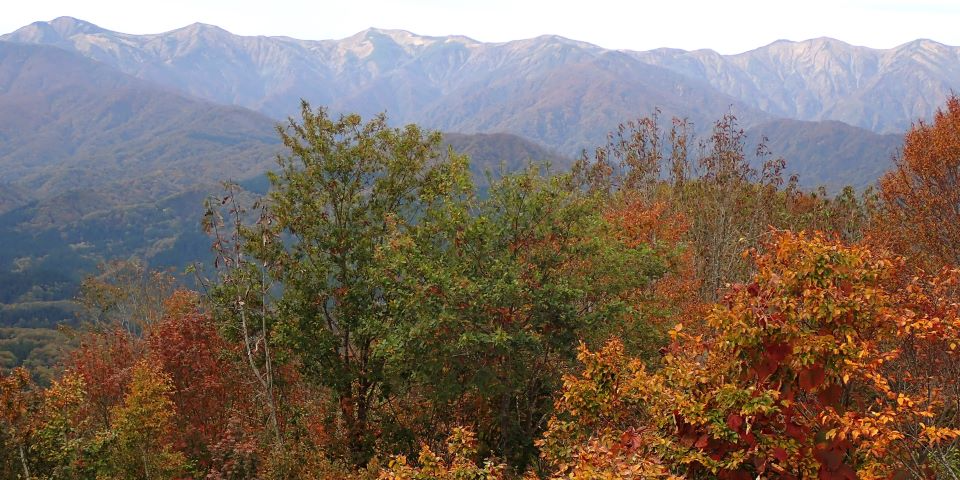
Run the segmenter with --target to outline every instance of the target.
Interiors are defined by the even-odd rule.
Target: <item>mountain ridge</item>
[[[397,123],[415,122],[441,131],[512,131],[570,154],[595,145],[621,121],[659,106],[671,114],[690,117],[704,126],[732,108],[748,123],[767,116],[735,98],[717,91],[701,80],[690,79],[662,67],[645,64],[625,53],[553,35],[500,43],[483,43],[461,36],[427,37],[400,30],[369,29],[341,40],[299,40],[288,37],[238,36],[220,29],[189,27],[159,34],[131,35],[95,29],[59,27],[66,34],[59,38],[37,35],[37,23],[0,38],[21,43],[46,43],[64,47],[130,74],[212,101],[250,108],[278,119],[295,113],[301,97],[339,112],[357,112],[368,115],[386,110]],[[575,79],[581,92],[590,85],[605,84],[605,95],[593,95],[594,106],[565,91]],[[552,128],[528,126],[549,116],[561,118]],[[603,115],[582,118],[578,111],[597,110]],[[504,105],[525,105],[522,116]],[[563,104],[567,111],[558,112],[556,104]]]
[[[463,36],[427,36],[400,29],[369,28],[341,39],[305,40],[281,36],[241,36],[214,25],[198,23],[161,33],[137,35],[115,32],[75,18],[61,17],[49,22],[37,22],[0,37],[8,41],[49,44],[72,50],[129,74],[211,101],[247,107],[278,119],[295,114],[301,97],[334,110],[369,115],[385,110],[398,123],[416,122],[441,131],[511,131],[570,154],[599,143],[620,122],[660,107],[666,115],[684,116],[703,127],[732,110],[747,128],[779,117],[808,121],[836,120],[879,133],[902,133],[916,120],[930,117],[951,90],[960,89],[960,48],[922,38],[887,49],[874,49],[827,37],[795,41],[781,39],[742,53],[724,55],[708,49],[690,51],[666,48],[643,51],[609,49],[554,34],[504,42],[482,42]],[[590,85],[603,85],[603,92],[589,94]]]
[[[657,50],[630,53],[637,58],[707,82],[719,90],[748,102],[753,106],[776,116],[812,121],[837,120],[880,133],[902,133],[916,120],[930,117],[952,89],[960,88],[960,48],[920,38],[889,49],[876,49],[853,45],[826,36],[797,42],[779,41],[736,55],[721,55],[711,50]]]
[[[200,230],[205,198],[222,192],[218,182],[232,179],[248,190],[242,194],[247,200],[264,193],[269,183],[264,172],[272,166],[281,148],[275,120],[239,107],[212,103],[125,74],[105,64],[58,47],[0,42],[0,303],[24,305],[37,300],[70,303],[83,276],[95,272],[98,264],[113,259],[139,258],[155,268],[174,267],[181,272],[185,266],[210,259],[210,239]],[[472,156],[471,168],[482,185],[486,169],[496,174],[501,161],[510,169],[520,168],[529,160],[549,160],[562,170],[571,161],[514,134],[496,134],[477,136],[450,134],[444,142]],[[39,311],[33,307],[0,311],[0,322],[31,324]],[[70,318],[73,314],[55,308],[42,314],[47,318]]]
[[[893,165],[893,158],[902,144],[902,134],[881,134],[838,121],[807,121],[791,119],[776,119],[755,126],[745,132],[752,148],[762,140],[771,153],[786,160],[786,174],[798,174],[801,187],[825,186],[829,191],[836,192],[848,185],[861,190],[872,185],[883,173]]]
[[[960,48],[920,39],[886,50],[857,46],[827,36],[801,41],[780,40],[736,55],[722,55],[712,50],[657,49],[644,52],[605,49],[594,44],[552,35],[489,44],[461,36],[421,36],[407,30],[370,28],[339,40],[301,40],[288,37],[239,36],[214,25],[197,23],[158,34],[133,35],[114,32],[75,18],[61,17],[49,22],[36,22],[0,38],[24,44],[51,44],[166,89],[216,103],[254,108],[278,118],[296,115],[301,96],[334,112],[356,112],[368,116],[385,111],[395,124],[415,122],[432,129],[469,134],[511,132],[549,147],[569,158],[604,142],[606,134],[623,121],[659,110],[662,118],[685,117],[703,134],[719,116],[733,112],[752,136],[771,129],[789,138],[788,128],[797,128],[796,136],[840,148],[833,168],[859,187],[872,181],[880,168],[864,168],[868,164],[889,165],[892,128],[881,109],[894,110],[902,121],[893,131],[899,134],[917,119],[930,117],[938,97],[953,88],[946,78],[956,69],[960,79]],[[809,182],[837,183],[824,175],[825,152],[799,148],[794,143],[786,148],[799,156],[791,161]],[[850,139],[842,139],[824,128],[802,122],[834,121],[830,116],[859,129],[839,127]],[[868,155],[865,159],[850,157],[850,151]],[[867,138],[878,141],[876,148],[868,148]],[[899,93],[897,85],[905,85],[910,94]],[[890,71],[914,80],[905,83]],[[858,176],[843,172],[873,172]]]
[[[263,169],[279,148],[279,141],[272,133],[274,121],[260,114],[234,106],[220,105],[188,96],[121,73],[105,65],[56,47],[0,42],[0,131],[6,139],[0,146],[0,182],[15,183],[40,196],[80,186],[87,188],[106,183],[160,174],[175,188],[202,181],[213,181],[226,170],[238,175],[250,175]],[[189,175],[170,173],[188,171]]]

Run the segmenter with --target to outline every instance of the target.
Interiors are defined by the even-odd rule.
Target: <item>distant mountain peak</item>
[[[545,34],[529,39],[530,42],[547,43],[562,44],[591,49],[598,49],[602,48],[592,43],[571,39],[560,35],[552,34]]]
[[[862,48],[831,37],[823,36],[801,40],[779,39],[765,46],[744,53],[768,50],[773,50],[786,48],[796,50],[808,50],[837,49],[844,50],[854,48]]]
[[[232,33],[218,26],[199,22],[195,22],[191,24],[165,33],[167,34],[193,36],[202,35],[232,36]]]
[[[448,43],[479,44],[477,41],[465,36],[432,36],[416,34],[407,30],[399,29],[388,29],[371,27],[344,39],[343,41],[350,43],[358,44],[365,41],[370,41],[375,42],[379,39],[387,39],[409,51],[411,51],[421,47],[425,47],[440,43]]]
[[[42,43],[65,47],[70,45],[70,38],[80,35],[88,35],[102,33],[109,31],[89,22],[66,16],[62,16],[50,21],[39,21],[23,27],[11,33],[0,36],[0,40],[4,40],[25,43]]]
[[[418,46],[429,45],[437,42],[439,38],[419,35],[406,30],[396,29],[390,29],[370,28],[365,31],[366,36],[378,36],[387,37],[399,44],[407,46]]]
[[[406,30],[375,28],[371,27],[341,40],[337,42],[340,52],[349,52],[361,58],[365,58],[377,52],[382,54],[386,51],[397,50],[404,52],[404,55],[412,57],[435,45],[447,44],[478,45],[483,44],[464,36],[432,36],[420,35]]]
[[[105,32],[108,31],[90,22],[67,16],[62,16],[45,23],[47,23],[62,36],[67,37],[77,34],[92,34]]]
[[[406,37],[419,37],[423,38],[425,36],[418,35],[403,29],[393,29],[373,27],[369,27],[355,35],[369,35],[374,34],[378,35]]]
[[[222,31],[226,32],[226,30],[216,25],[199,22],[194,22],[181,29],[188,30],[209,30]]]
[[[917,39],[898,46],[892,49],[898,51],[936,51],[950,49],[951,47],[939,42],[929,39]]]
[[[838,39],[831,37],[823,36],[812,38],[798,43],[826,44],[835,45],[849,46],[853,46],[853,45]]]

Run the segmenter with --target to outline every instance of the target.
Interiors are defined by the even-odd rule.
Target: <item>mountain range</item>
[[[764,117],[761,113],[699,81],[634,59],[630,55],[555,36],[498,44],[484,44],[465,37],[422,37],[403,31],[370,29],[340,41],[311,41],[272,37],[241,37],[211,25],[197,24],[158,35],[128,35],[109,31],[76,19],[60,18],[48,23],[34,23],[0,39],[13,42],[51,45],[71,50],[127,73],[212,101],[243,106],[279,119],[297,113],[300,98],[341,111],[370,115],[384,110],[397,123],[416,122],[435,129],[465,133],[488,132],[513,132],[568,153],[592,146],[620,121],[660,108],[668,114],[687,115],[696,120],[712,121],[733,106],[739,115],[751,119]]]
[[[813,152],[796,145],[787,152],[789,171],[799,174],[803,185],[850,183],[863,188],[888,166],[897,143],[882,135],[901,134],[915,121],[930,117],[951,90],[960,87],[960,48],[920,39],[885,51],[855,46],[828,37],[796,42],[782,40],[738,55],[725,55],[709,50],[658,49],[644,52],[609,50],[588,43],[551,35],[502,43],[484,43],[462,36],[430,37],[399,30],[369,29],[340,40],[300,40],[287,37],[239,36],[215,26],[198,23],[166,33],[134,35],[111,31],[78,19],[63,17],[47,22],[37,22],[0,37],[0,41],[52,46],[79,54],[122,73],[195,98],[250,109],[274,120],[297,114],[301,98],[339,112],[357,112],[367,116],[385,110],[394,123],[414,122],[447,132],[476,133],[504,132],[519,135],[572,158],[604,142],[606,134],[621,122],[660,110],[662,117],[680,116],[692,121],[701,134],[725,113],[733,113],[754,139],[766,132],[786,133],[792,138],[814,140]],[[846,123],[841,136],[816,123],[825,121]]]
[[[731,110],[748,127],[779,117],[811,121],[836,120],[879,133],[902,133],[917,119],[928,118],[960,80],[960,48],[920,39],[888,50],[869,49],[826,38],[794,42],[782,40],[741,54],[725,56],[711,50],[661,49],[643,52],[608,50],[591,44],[551,35],[502,43],[482,43],[463,36],[427,37],[400,30],[369,29],[341,40],[300,40],[286,37],[238,36],[212,25],[196,24],[161,34],[131,35],[110,31],[74,18],[62,17],[49,22],[36,22],[0,38],[5,41],[51,45],[71,50],[125,72],[217,103],[243,106],[278,119],[295,113],[300,98],[338,110],[369,114],[385,110],[396,122],[415,122],[446,131],[471,132],[510,131],[571,153],[592,146],[619,122],[661,108],[665,114],[684,116],[704,126]]]
[[[836,120],[881,133],[902,133],[916,120],[930,117],[949,92],[960,85],[960,48],[920,39],[885,51],[850,45],[832,38],[818,38],[800,42],[778,41],[764,47],[736,55],[722,55],[710,50],[687,51],[667,49],[631,53],[637,59],[708,83],[715,88],[771,115],[802,120]]]
[[[548,160],[561,171],[578,155],[606,142],[606,137],[619,123],[659,111],[661,118],[686,117],[702,135],[724,114],[734,113],[753,145],[763,138],[774,154],[787,158],[788,172],[799,174],[802,186],[868,186],[887,168],[910,123],[929,117],[952,89],[960,88],[960,49],[923,39],[886,50],[864,48],[825,38],[797,42],[781,41],[737,55],[667,49],[642,52],[605,49],[588,43],[551,35],[502,43],[484,43],[463,36],[427,37],[400,30],[369,29],[341,40],[302,40],[285,37],[238,36],[212,25],[196,24],[161,34],[134,35],[110,31],[78,19],[63,17],[47,22],[37,22],[0,37],[0,246],[0,304],[68,299],[78,277],[106,258],[138,256],[158,265],[182,265],[204,257],[208,242],[197,229],[202,199],[217,190],[217,182],[232,178],[256,193],[266,189],[265,175],[280,148],[275,129],[278,121],[298,113],[301,98],[336,112],[357,112],[367,116],[385,111],[393,124],[413,122],[446,132],[444,141],[473,158],[474,174],[482,181],[484,171],[513,170],[530,160]]]
[[[63,300],[73,297],[78,281],[108,259],[138,257],[157,267],[182,267],[208,258],[210,241],[199,229],[204,198],[220,192],[219,181],[234,180],[262,194],[268,186],[264,172],[274,165],[280,148],[275,119],[242,107],[219,104],[122,72],[106,64],[54,46],[0,41],[0,311],[0,325],[37,325],[37,318],[61,315],[60,321],[73,315]],[[504,134],[448,135],[444,141],[455,149],[471,155],[478,179],[484,170],[496,171],[502,161],[507,169],[516,169],[527,159],[549,160],[562,170],[571,160],[519,136]]]

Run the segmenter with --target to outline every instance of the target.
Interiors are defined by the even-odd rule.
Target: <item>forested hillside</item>
[[[97,265],[112,259],[137,259],[157,269],[171,268],[181,272],[189,265],[208,262],[210,241],[200,230],[203,200],[221,191],[220,181],[233,180],[252,188],[265,186],[264,172],[275,164],[280,145],[275,132],[276,122],[252,111],[210,103],[128,76],[100,63],[57,48],[0,42],[0,187],[0,299],[2,326],[47,327],[75,320],[71,303],[81,279],[97,271]],[[559,170],[567,167],[571,160],[508,133],[481,136],[453,135],[448,140],[460,150],[474,155],[476,176],[483,180],[486,169],[497,175],[502,160],[510,171],[530,160],[550,160]]]
[[[375,28],[335,41],[239,35],[205,23],[147,36],[119,33],[67,16],[0,35],[0,479],[308,479],[397,480],[624,479],[955,479],[960,477],[960,102],[960,49],[923,39],[887,49],[859,47],[828,38],[780,42],[731,56],[708,50],[614,50],[554,35],[496,43]]]
[[[185,186],[218,182],[227,171],[236,178],[252,176],[271,164],[278,145],[272,132],[274,121],[245,109],[222,106],[188,97],[120,73],[104,65],[57,48],[1,42],[0,47],[0,130],[4,138],[0,146],[0,180],[26,188],[37,198],[47,198],[71,190],[94,189],[110,192],[109,184],[129,185],[144,200],[170,194]]]
[[[284,149],[259,201],[238,185],[228,188],[199,215],[213,243],[213,267],[198,271],[199,290],[185,289],[174,276],[115,261],[79,289],[77,327],[49,386],[37,385],[24,367],[0,376],[0,468],[8,478],[334,478],[378,479],[645,478],[952,478],[960,473],[960,394],[956,380],[960,372],[960,242],[957,177],[960,166],[960,99],[952,96],[932,122],[915,125],[875,192],[806,192],[787,177],[785,161],[751,145],[733,115],[721,117],[701,144],[687,123],[649,117],[624,124],[602,145],[561,172],[530,165],[477,185],[467,156],[444,144],[441,135],[413,125],[393,129],[383,117],[338,116],[304,103],[301,114],[278,130]],[[15,347],[31,348],[26,336]]]
[[[893,158],[902,144],[902,134],[878,134],[837,121],[806,122],[797,120],[780,119],[763,123],[748,130],[746,134],[752,145],[764,142],[770,151],[788,160],[787,172],[797,175],[803,185],[809,187],[825,185],[837,190],[849,184],[861,189],[869,186],[893,165]],[[795,159],[804,159],[799,166]]]

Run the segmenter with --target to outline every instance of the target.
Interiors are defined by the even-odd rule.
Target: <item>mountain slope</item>
[[[505,133],[478,134],[446,133],[442,136],[444,144],[448,145],[458,152],[470,156],[470,168],[474,174],[474,178],[478,180],[484,176],[486,172],[497,173],[502,166],[505,171],[516,171],[526,167],[529,162],[547,162],[556,171],[568,170],[573,162],[572,158],[563,156],[553,151],[519,136]]]
[[[72,317],[68,307],[80,279],[106,259],[139,256],[156,265],[182,265],[205,258],[208,242],[198,230],[204,195],[216,191],[215,182],[225,178],[242,178],[265,170],[280,147],[270,118],[238,107],[222,106],[180,94],[119,72],[113,68],[59,48],[0,42],[0,263],[0,305],[0,325],[44,323]]]
[[[652,105],[707,125],[731,108],[748,126],[776,117],[813,121],[836,120],[881,133],[904,132],[916,119],[929,118],[951,89],[960,90],[960,48],[920,39],[886,51],[855,46],[826,37],[797,42],[782,40],[738,55],[722,55],[710,50],[657,49],[645,52],[617,52],[553,35],[502,43],[482,43],[462,36],[426,37],[399,30],[370,29],[341,40],[306,41],[284,37],[243,37],[210,25],[196,24],[161,34],[133,35],[113,32],[74,18],[62,17],[49,22],[36,22],[0,38],[10,41],[59,46],[113,66],[126,73],[217,102],[250,107],[278,119],[296,112],[299,97],[340,110],[369,114],[386,110],[396,122],[416,122],[446,131],[512,131],[571,153],[604,140],[598,134],[627,119],[648,113]]]
[[[868,187],[891,166],[893,157],[902,144],[903,136],[898,134],[881,134],[835,121],[808,122],[796,120],[773,120],[747,130],[747,137],[754,147],[761,139],[766,138],[766,145],[774,155],[784,158],[787,162],[787,174],[798,174],[801,186],[810,187],[825,185],[833,191],[848,185],[860,188]]]
[[[27,191],[21,187],[6,183],[0,183],[0,214],[7,212],[21,206],[29,201],[30,197]]]
[[[773,115],[804,120],[836,120],[882,133],[904,132],[916,119],[929,118],[951,90],[960,89],[960,47],[953,47],[926,40],[918,40],[885,51],[850,45],[830,38],[819,38],[798,42],[781,40],[760,48],[736,55],[722,55],[710,50],[687,51],[666,49],[630,53],[633,57],[706,82],[719,90]]]
[[[656,105],[669,113],[687,116],[703,126],[732,109],[748,124],[766,118],[761,112],[697,79],[692,79],[660,67],[646,64],[626,54],[552,35],[505,43],[480,43],[464,37],[423,37],[404,31],[371,29],[339,41],[309,41],[280,37],[242,37],[212,26],[199,24],[155,35],[130,35],[108,31],[76,19],[60,18],[50,22],[38,22],[0,38],[21,43],[46,44],[69,49],[133,75],[210,100],[252,108],[277,118],[296,113],[300,97],[336,110],[368,114],[386,110],[394,122],[416,122],[439,130],[479,132],[510,131],[573,154],[603,141],[605,133],[624,120],[648,113]]]
[[[430,107],[423,116],[453,131],[479,132],[488,131],[506,131],[519,134],[557,148],[562,152],[573,155],[603,143],[608,132],[616,128],[620,122],[649,114],[659,108],[665,117],[676,116],[687,117],[698,127],[705,127],[728,111],[735,111],[744,124],[754,124],[766,116],[743,106],[733,98],[718,94],[708,85],[692,81],[664,69],[637,62],[620,52],[599,51],[577,58],[566,51],[577,47],[565,47],[562,39],[550,38],[541,40],[530,58],[530,66],[483,81],[465,84]],[[552,57],[563,58],[562,62],[552,65],[547,59]]]
[[[260,171],[271,163],[279,144],[273,132],[273,120],[242,108],[222,106],[187,97],[120,73],[107,66],[57,48],[0,42],[0,181],[19,185],[40,197],[77,188],[92,188],[119,182],[136,182],[143,186],[146,193],[168,194],[186,185],[213,182],[228,176],[243,177]]]

